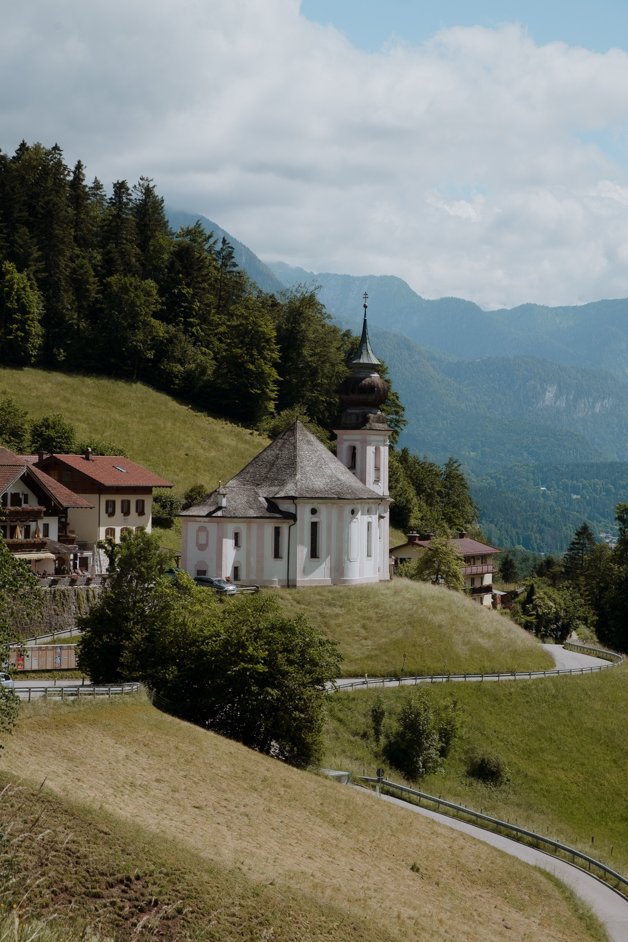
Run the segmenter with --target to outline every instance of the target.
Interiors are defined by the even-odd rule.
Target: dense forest
[[[0,365],[16,367],[36,365],[51,369],[104,375],[147,383],[205,411],[275,434],[296,415],[320,430],[332,428],[338,407],[337,391],[358,338],[334,324],[312,288],[297,287],[277,295],[261,291],[235,263],[233,248],[224,237],[219,242],[198,222],[172,231],[153,181],[143,177],[133,186],[122,180],[113,183],[109,195],[99,179],[87,182],[84,165],[66,166],[61,148],[22,143],[12,156],[0,152]],[[393,522],[400,527],[422,527],[443,532],[472,524],[478,514],[459,466],[452,458],[443,468],[404,452],[392,460]],[[403,406],[393,389],[383,407],[396,437],[405,423]],[[24,416],[16,439],[4,436],[5,445],[28,439],[28,423]],[[0,414],[10,418],[13,404],[4,402]]]

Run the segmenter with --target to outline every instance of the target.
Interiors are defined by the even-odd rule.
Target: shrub
[[[153,499],[152,512],[152,520],[154,525],[168,529],[173,527],[175,518],[181,509],[182,505],[181,499],[177,495],[168,493],[156,493]]]
[[[450,704],[439,710],[433,707],[424,694],[415,692],[403,704],[395,726],[387,735],[383,750],[383,756],[390,764],[409,779],[414,780],[439,769],[449,752],[458,727],[458,713],[455,703]]]
[[[467,775],[480,781],[487,785],[494,787],[498,787],[505,784],[509,781],[509,775],[507,766],[503,759],[497,755],[492,753],[484,753],[470,757],[467,767]]]

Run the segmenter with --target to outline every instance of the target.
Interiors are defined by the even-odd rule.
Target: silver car
[[[198,585],[210,588],[217,592],[219,594],[228,595],[236,594],[238,590],[237,586],[235,584],[228,582],[221,578],[217,578],[206,576],[198,575],[193,579]]]
[[[15,686],[14,681],[7,672],[0,672],[0,685],[8,689],[14,690]]]

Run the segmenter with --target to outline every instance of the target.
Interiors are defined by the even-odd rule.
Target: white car
[[[0,685],[8,689],[14,690],[15,686],[14,681],[7,672],[0,672]]]

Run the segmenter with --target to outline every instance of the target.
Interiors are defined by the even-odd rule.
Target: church
[[[337,458],[299,422],[294,423],[230,480],[195,505],[181,512],[182,536],[181,566],[192,576],[207,575],[260,586],[293,587],[372,583],[389,579],[389,525],[388,452],[390,427],[380,408],[389,392],[385,381],[379,374],[380,363],[373,353],[368,336],[366,295],[360,346],[339,391],[341,413],[337,425]]]

